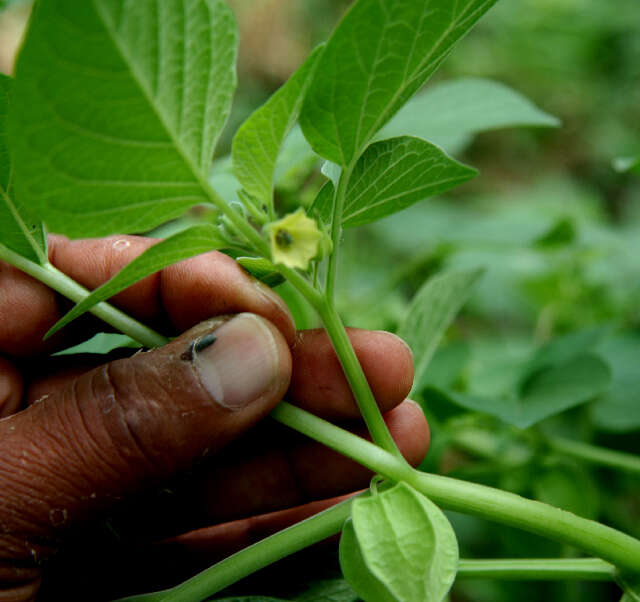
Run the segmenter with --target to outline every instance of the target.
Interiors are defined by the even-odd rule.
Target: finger
[[[298,406],[329,420],[341,420],[360,417],[360,413],[337,356],[325,331],[321,329],[299,331],[292,351],[293,365],[292,381],[288,395]],[[350,328],[347,332],[374,395],[383,412],[388,411],[403,401],[410,392],[413,379],[413,363],[411,351],[404,341],[391,333]]]
[[[206,452],[215,452],[265,415],[280,400],[288,385],[291,363],[288,345],[278,330],[263,318],[247,313],[229,319],[219,318],[199,325],[165,347],[108,364],[81,376],[48,399],[0,422],[0,517],[3,527],[0,537],[0,555],[24,563],[55,546],[55,540],[71,526],[94,518],[121,498],[143,490],[193,466]]]
[[[138,319],[158,328],[167,334],[178,333],[209,317],[229,313],[251,312],[265,317],[280,329],[289,343],[293,342],[295,326],[286,305],[278,295],[251,277],[232,259],[220,253],[212,252],[179,263],[140,281],[114,297],[115,304]],[[69,339],[63,335],[43,343],[42,337],[66,311],[60,307],[60,298],[48,287],[7,264],[0,262],[0,353],[13,356],[28,356],[50,351]],[[157,241],[149,238],[127,236],[71,241],[59,236],[49,236],[49,260],[60,270],[91,290],[101,285]],[[79,327],[77,321],[71,325],[72,332],[75,327],[86,337],[86,329]]]
[[[175,332],[181,332],[212,316],[246,311],[261,315],[279,327],[289,342],[293,340],[294,328],[293,321],[284,301],[268,287],[249,276],[233,259],[221,253],[213,251],[175,264],[142,280],[114,297],[114,303],[140,320],[156,322],[167,317]],[[113,236],[108,238],[71,241],[62,237],[51,237],[50,250],[51,261],[62,271],[83,285],[91,289],[98,287],[158,240],[133,236]]]
[[[6,417],[16,412],[20,406],[23,393],[23,385],[21,377],[17,369],[12,363],[5,359],[0,357],[0,418]]]
[[[216,466],[200,480],[187,494],[192,519],[198,518],[200,525],[268,512],[350,492],[367,486],[373,473],[356,462],[316,442],[282,428],[264,434],[257,443],[259,450],[249,444],[246,450],[238,449],[246,444],[246,437],[239,441],[217,458]],[[429,443],[429,429],[423,412],[415,402],[406,401],[384,415],[385,421],[402,454],[413,465],[418,465],[426,454]],[[360,424],[349,429],[367,439],[366,429]]]

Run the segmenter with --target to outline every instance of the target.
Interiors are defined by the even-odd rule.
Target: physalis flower
[[[306,269],[311,259],[318,255],[324,235],[318,228],[315,220],[305,215],[303,208],[299,209],[277,221],[270,223],[267,227],[269,231],[271,253],[273,262],[292,268]]]

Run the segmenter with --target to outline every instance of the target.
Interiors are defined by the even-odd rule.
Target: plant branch
[[[279,421],[345,455],[393,481],[404,481],[444,508],[477,516],[535,533],[574,546],[603,559],[629,572],[640,572],[640,541],[612,528],[540,502],[529,500],[518,495],[481,485],[432,474],[422,473],[375,445],[309,413],[284,402],[274,409],[271,415]]]
[[[378,406],[365,375],[337,311],[328,299],[320,309],[320,315],[343,369],[361,413],[373,440],[376,444],[392,454],[404,463],[404,459],[390,433]]]
[[[563,558],[555,559],[503,559],[459,560],[457,578],[488,578],[508,580],[568,580],[613,581],[618,573],[615,566],[596,558],[587,558],[569,559]]]
[[[352,165],[343,168],[340,177],[335,193],[334,198],[331,225],[331,230],[332,252],[329,257],[326,281],[325,292],[326,296],[330,303],[333,303],[335,292],[335,285],[340,244],[342,233],[342,218],[346,193],[346,189],[353,169]]]
[[[637,474],[640,474],[640,456],[623,452],[607,449],[582,442],[560,437],[548,437],[546,441],[550,448],[555,451],[589,463],[613,468]]]
[[[124,598],[117,602],[199,602],[252,573],[274,562],[339,532],[350,513],[351,504],[354,498],[350,498],[270,536],[234,554],[175,587],[167,590]]]
[[[89,295],[89,291],[80,285],[49,263],[41,265],[33,262],[14,252],[0,243],[0,259],[9,263],[24,272],[42,282],[54,290],[75,302],[79,302]],[[119,310],[105,302],[93,306],[89,311],[110,325],[129,336],[143,345],[151,348],[163,345],[167,342],[166,338]]]

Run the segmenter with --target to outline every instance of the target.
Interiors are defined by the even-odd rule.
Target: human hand
[[[67,565],[73,568],[78,594],[83,595],[79,556],[98,571],[108,572],[119,541],[104,542],[105,520],[118,531],[118,540],[139,552],[154,543],[156,550],[199,550],[209,559],[232,551],[333,503],[325,499],[366,486],[371,474],[355,463],[268,420],[255,426],[285,395],[294,403],[325,418],[340,421],[356,420],[359,413],[329,342],[322,331],[296,332],[289,312],[277,295],[245,274],[231,259],[215,251],[170,267],[116,295],[114,303],[143,322],[181,335],[165,347],[96,366],[96,359],[45,359],[48,352],[89,336],[91,328],[102,329],[92,318],[83,318],[44,343],[41,338],[62,314],[61,301],[49,288],[0,262],[0,417],[0,498],[0,600],[32,600],[40,586],[43,561],[62,551],[44,580],[45,598],[54,600]],[[394,438],[412,464],[421,461],[428,444],[428,430],[420,408],[405,400],[413,376],[410,351],[397,337],[386,333],[351,330],[349,334]],[[55,266],[89,288],[96,288],[151,244],[149,239],[125,237],[80,241],[51,237],[50,258]],[[134,579],[145,572],[140,564],[130,575],[109,575],[115,593],[117,578]],[[102,583],[95,600],[111,593]],[[65,600],[72,600],[70,581],[66,581]],[[171,548],[156,545],[171,536]],[[363,434],[362,425],[352,427]]]

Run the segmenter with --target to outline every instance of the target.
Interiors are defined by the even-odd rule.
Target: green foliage
[[[553,415],[591,400],[606,390],[610,382],[610,372],[608,366],[594,354],[585,353],[575,356],[566,362],[533,372],[518,389],[502,396],[490,397],[482,397],[454,392],[447,393],[451,401],[467,409],[487,413],[497,417],[508,423],[521,428],[527,428]]]
[[[474,284],[481,274],[481,270],[443,273],[427,281],[416,294],[411,303],[405,320],[397,333],[409,344],[413,353],[415,370],[414,381],[417,384],[421,383],[428,365],[443,335],[468,297]]]
[[[15,88],[10,121],[11,146],[15,161],[16,187],[22,203],[34,208],[52,230],[74,236],[97,236],[115,232],[137,232],[147,230],[182,213],[190,206],[209,201],[206,182],[214,147],[228,114],[235,82],[236,31],[231,11],[223,0],[187,0],[185,7],[173,2],[154,1],[133,4],[114,0],[95,0],[80,3],[63,0],[48,0],[38,4],[17,63]]]
[[[357,162],[346,193],[346,202],[343,214],[343,226],[348,227],[364,225],[406,208],[410,205],[434,195],[439,194],[470,179],[476,175],[477,171],[449,158],[435,146],[419,138],[405,136],[381,141],[370,145]]]
[[[464,0],[454,3],[444,0],[417,2],[413,0],[376,0],[355,3],[329,39],[303,107],[300,122],[305,135],[318,154],[340,165],[350,165],[357,159],[368,142],[378,131],[423,84],[439,65],[454,45],[493,4],[496,0]]]
[[[458,550],[455,534],[443,512],[425,497],[402,482],[390,489],[372,496],[355,500],[352,507],[352,518],[346,525],[340,542],[340,561],[345,577],[353,588],[366,602],[375,601],[411,602],[417,600],[428,602],[441,602],[449,590],[457,572]]]
[[[6,122],[9,109],[12,84],[11,78],[0,74],[0,237],[1,243],[17,253],[32,261],[44,263],[47,257],[45,239],[42,224],[31,216],[31,212],[27,211],[25,207],[18,205],[13,197],[13,168],[11,154],[7,141]]]
[[[232,151],[234,173],[245,191],[254,196],[260,204],[272,209],[273,199],[273,181],[276,161],[284,140],[297,120],[301,106],[323,48],[319,46],[308,58],[295,74],[290,77],[286,84],[244,122],[234,137]]]
[[[422,137],[452,153],[458,152],[478,133],[502,128],[518,126],[543,127],[556,127],[560,125],[559,120],[538,108],[528,99],[502,83],[480,78],[461,78],[456,80],[442,82],[434,85],[411,99],[380,132],[381,137],[409,135]]]
[[[220,0],[126,2],[122,0],[43,0],[37,5],[18,64],[14,91],[10,78],[0,77],[0,243],[34,264],[47,264],[42,221],[56,231],[78,236],[147,231],[176,217],[158,243],[80,303],[55,326],[54,330],[140,279],[172,263],[215,248],[224,248],[248,272],[280,290],[301,329],[319,325],[315,310],[335,311],[330,283],[332,258],[315,258],[308,273],[285,271],[274,264],[266,246],[268,223],[302,205],[329,230],[349,229],[340,261],[343,287],[335,300],[341,315],[355,325],[396,330],[412,347],[416,367],[413,394],[428,412],[434,440],[425,467],[516,492],[637,533],[637,481],[622,472],[637,472],[635,432],[640,428],[638,306],[640,299],[640,223],[632,189],[617,188],[619,182],[637,182],[637,145],[617,144],[615,168],[632,174],[621,176],[609,168],[613,151],[594,136],[589,144],[566,144],[543,153],[553,175],[536,175],[544,170],[530,158],[551,134],[540,131],[475,138],[480,133],[512,126],[556,127],[561,121],[499,82],[470,76],[487,60],[500,76],[500,63],[516,57],[526,68],[503,79],[526,89],[532,61],[540,60],[549,74],[563,61],[561,94],[535,93],[547,107],[562,107],[557,98],[576,97],[616,113],[602,92],[591,95],[566,74],[611,45],[598,40],[598,31],[625,30],[634,6],[618,11],[592,0],[574,23],[564,15],[569,3],[502,3],[493,20],[453,59],[462,77],[419,90],[457,42],[493,4],[494,0],[358,0],[332,35],[235,133],[231,155],[210,164],[235,91],[236,25],[228,6]],[[456,573],[457,547],[452,529],[437,507],[403,483],[370,498],[356,501],[341,542],[341,561],[348,580],[365,600],[441,600]],[[465,555],[564,554],[560,546],[502,529],[455,517]],[[556,434],[628,450],[624,459],[607,456],[607,473],[593,470],[594,456],[570,454],[552,442]],[[352,602],[358,597],[343,579],[314,584],[299,600]],[[577,183],[577,174],[560,174],[565,161],[581,168],[596,150],[610,173],[604,181]],[[128,337],[103,333],[63,353],[107,353],[116,346],[132,345]],[[415,204],[472,178],[477,171],[450,158],[440,147],[485,167],[481,184],[472,183],[455,197]],[[494,586],[466,597],[480,601],[555,599],[536,591],[530,599]],[[549,15],[556,15],[558,28],[580,33],[562,45],[548,26]],[[502,56],[486,39],[507,34],[512,56]],[[532,29],[536,52],[516,52]],[[578,130],[565,112],[559,137]],[[567,590],[558,599],[574,602],[590,599]],[[259,601],[281,599],[251,596],[225,600]],[[519,35],[503,27],[517,17]],[[208,208],[183,217],[184,211],[197,204]],[[638,65],[620,50],[624,64]],[[342,212],[335,201],[344,192]],[[464,305],[463,320],[453,322]],[[352,377],[357,363],[345,368]]]

